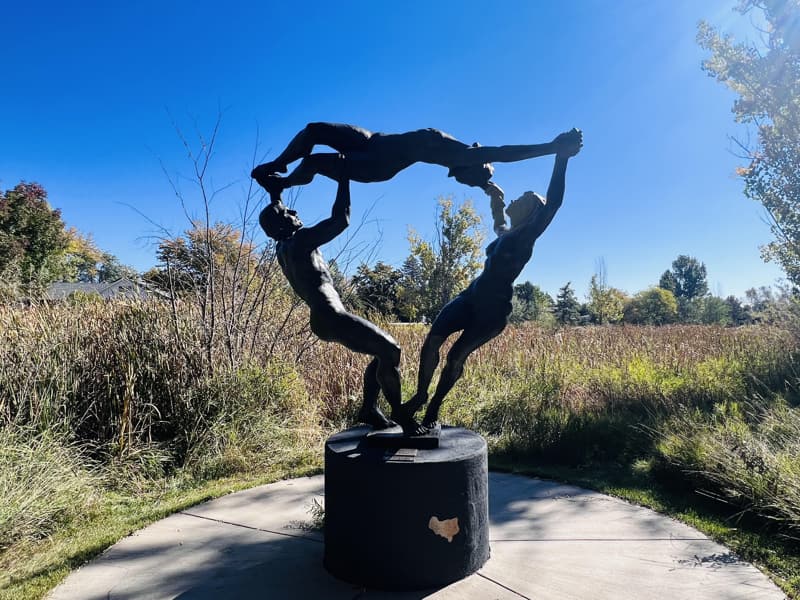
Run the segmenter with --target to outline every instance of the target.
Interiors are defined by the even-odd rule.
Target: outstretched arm
[[[562,206],[565,189],[565,175],[569,156],[559,154],[556,157],[553,171],[546,196],[546,203],[540,219],[537,218],[539,231],[537,233],[537,238],[547,228],[558,210]]]
[[[556,158],[553,172],[547,194],[546,202],[540,210],[535,212],[525,224],[520,226],[520,231],[516,232],[519,239],[532,244],[548,227],[558,210],[562,205],[565,187],[565,176],[568,157],[559,155]]]
[[[331,241],[345,230],[349,224],[350,214],[350,198],[349,179],[342,177],[339,181],[337,193],[330,218],[326,219],[311,227],[302,229],[296,233],[294,237],[301,236],[303,243],[315,248]]]
[[[562,136],[570,135],[572,139],[569,144],[564,144],[556,157],[552,175],[547,192],[546,203],[541,210],[533,214],[531,219],[521,227],[522,231],[519,232],[520,237],[530,241],[535,241],[547,228],[562,204],[565,190],[565,177],[568,160],[579,152],[582,146],[582,133],[578,130],[573,130]]]
[[[446,166],[451,167],[459,167],[499,162],[515,162],[547,155],[562,153],[571,145],[578,130],[574,129],[559,135],[550,142],[540,144],[524,145],[482,146],[475,145],[463,149],[458,156],[454,157]]]

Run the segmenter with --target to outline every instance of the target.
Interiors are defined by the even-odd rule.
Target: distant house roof
[[[135,298],[142,299],[154,297],[166,297],[165,293],[154,289],[143,281],[139,280],[135,281],[124,277],[113,282],[93,283],[71,282],[60,282],[52,283],[47,290],[45,296],[49,300],[64,300],[74,293],[97,294],[105,299],[118,298]]]

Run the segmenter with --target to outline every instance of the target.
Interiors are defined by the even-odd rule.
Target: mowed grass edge
[[[204,482],[196,487],[174,491],[155,497],[151,495],[127,497],[111,493],[101,500],[98,509],[86,519],[61,527],[46,539],[19,543],[0,554],[0,569],[3,573],[0,583],[0,600],[37,600],[43,598],[68,576],[70,572],[96,557],[119,540],[153,523],[197,504],[239,491],[285,479],[315,475],[322,472],[321,465],[309,464],[256,475],[242,475]],[[309,512],[309,522],[314,516]]]

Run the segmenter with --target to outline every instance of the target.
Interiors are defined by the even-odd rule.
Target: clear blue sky
[[[212,172],[215,185],[234,184],[211,207],[219,218],[234,217],[248,177],[258,130],[261,158],[273,157],[307,121],[339,121],[389,133],[434,126],[463,140],[487,145],[542,142],[576,125],[585,131],[585,150],[569,164],[566,203],[536,247],[533,259],[521,275],[553,293],[569,279],[582,296],[599,259],[604,259],[610,284],[632,293],[652,285],[678,254],[692,255],[706,263],[712,292],[741,295],[748,287],[774,284],[781,270],[760,260],[758,246],[771,240],[760,205],[743,198],[729,135],[744,135],[729,113],[734,96],[699,70],[703,53],[694,40],[700,18],[740,35],[753,33],[747,18],[733,12],[734,0],[577,1],[572,3],[516,1],[292,2],[12,2],[3,10],[2,89],[0,96],[0,189],[10,188],[21,180],[41,182],[68,224],[93,235],[99,246],[142,271],[155,264],[154,227],[128,205],[176,233],[187,225],[160,165],[173,175],[188,176],[191,170],[172,125],[172,117],[192,140],[194,126],[207,133],[223,107],[222,127]],[[379,258],[399,266],[408,252],[407,226],[430,237],[437,196],[472,197],[490,224],[487,198],[449,179],[441,167],[416,165],[385,184],[353,184],[353,218],[356,223],[371,206],[371,222],[362,229],[362,242],[380,237]],[[511,200],[528,189],[545,192],[553,159],[547,157],[512,165],[496,165],[495,178]],[[335,187],[320,178],[302,190],[295,206],[309,224],[329,214]]]

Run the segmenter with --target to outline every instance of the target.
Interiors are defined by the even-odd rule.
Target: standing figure
[[[514,162],[556,153],[567,143],[566,134],[562,134],[549,143],[530,145],[480,146],[476,143],[470,146],[437,129],[424,129],[398,134],[374,133],[354,125],[325,123],[310,123],[294,137],[284,151],[272,161],[260,165],[253,170],[252,177],[269,192],[273,200],[280,198],[280,193],[286,188],[310,183],[317,173],[335,180],[341,153],[346,157],[349,179],[360,182],[376,182],[389,180],[402,170],[417,162],[441,165],[449,169],[448,175],[467,185],[481,188],[490,198],[495,231],[505,231],[503,192],[491,179],[493,172],[492,162]],[[286,177],[278,176],[277,172],[286,173],[289,164],[299,159],[303,159],[299,166]],[[336,153],[311,153],[315,145],[330,146]]]
[[[578,153],[582,145],[582,133],[575,129],[559,137],[567,136],[569,143],[563,143],[557,155],[546,199],[532,192],[527,192],[509,205],[506,211],[510,219],[511,229],[494,240],[486,249],[486,259],[483,272],[460,294],[443,308],[434,321],[421,350],[417,392],[401,409],[409,418],[426,403],[433,374],[439,362],[439,351],[446,339],[458,330],[462,332],[449,351],[446,362],[418,433],[422,433],[439,425],[439,411],[443,399],[462,375],[465,361],[470,354],[502,332],[512,309],[513,283],[531,257],[534,243],[549,225],[563,201],[567,160]]]
[[[310,308],[310,323],[312,331],[322,340],[338,342],[353,351],[370,355],[374,357],[365,370],[363,405],[357,419],[378,429],[394,425],[377,406],[378,395],[382,390],[398,422],[408,434],[420,428],[412,417],[399,412],[402,403],[399,366],[401,349],[391,336],[363,318],[347,312],[333,284],[329,268],[318,248],[338,236],[349,224],[350,204],[349,181],[343,174],[344,160],[339,160],[338,170],[329,172],[339,181],[337,196],[330,217],[311,227],[304,227],[296,212],[288,208],[279,200],[268,205],[259,215],[259,221],[266,234],[277,242],[276,251],[278,261],[291,286]]]

